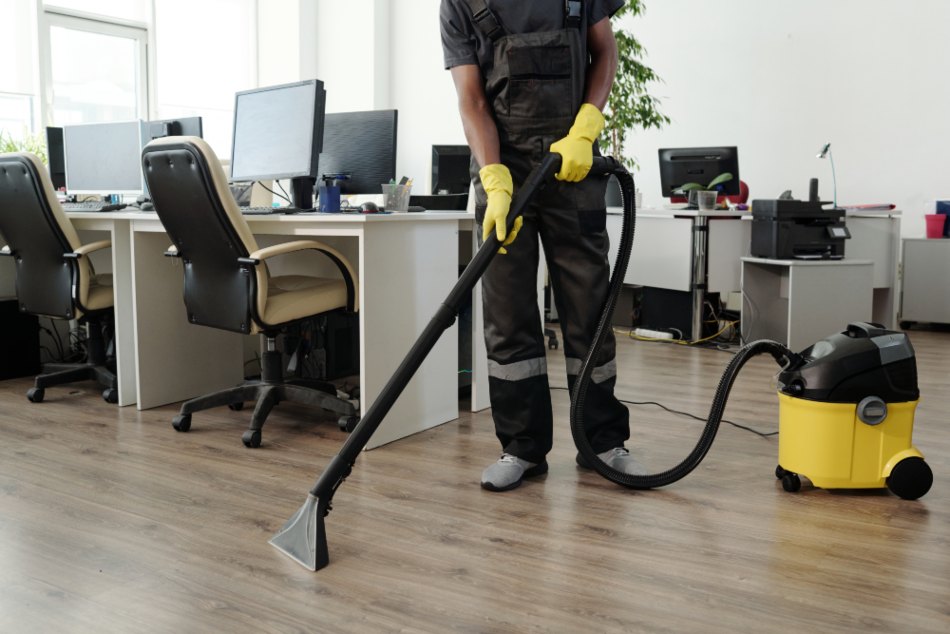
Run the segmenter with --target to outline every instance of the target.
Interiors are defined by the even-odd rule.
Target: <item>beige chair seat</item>
[[[329,311],[346,304],[347,294],[346,283],[341,279],[320,278],[300,275],[273,276],[269,279],[267,299],[261,319],[266,324],[282,324]]]
[[[101,310],[113,306],[114,301],[114,297],[111,274],[101,274],[93,277],[90,283],[86,300],[86,308],[91,311]]]

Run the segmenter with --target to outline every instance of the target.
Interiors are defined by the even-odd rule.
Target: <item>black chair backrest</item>
[[[254,272],[238,262],[256,248],[247,226],[237,228],[227,206],[234,200],[222,200],[227,191],[227,182],[221,183],[221,168],[207,144],[195,137],[169,137],[151,142],[143,151],[143,169],[155,210],[177,250],[184,268],[184,299],[189,322],[237,332],[249,332],[252,326],[251,312],[257,289]]]
[[[45,188],[43,178],[50,179],[36,159],[28,154],[0,154],[0,236],[11,249],[15,260],[17,297],[22,311],[34,314],[70,319],[75,313],[72,289],[75,282],[77,263],[63,256],[79,246],[70,244],[70,240],[53,211],[52,205],[59,205],[55,199],[48,200],[53,187]]]

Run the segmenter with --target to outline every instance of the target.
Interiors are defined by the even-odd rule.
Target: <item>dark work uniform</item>
[[[577,184],[551,180],[526,211],[522,229],[506,255],[495,257],[482,280],[486,341],[489,363],[489,386],[496,432],[505,452],[538,464],[552,447],[552,415],[541,317],[538,310],[536,286],[540,242],[543,246],[563,332],[569,386],[573,385],[591,343],[607,293],[609,273],[605,201],[606,178],[589,177]],[[583,100],[589,56],[586,43],[588,26],[614,14],[624,0],[587,0],[569,3],[579,12],[568,16],[565,0],[442,0],[440,18],[446,68],[477,63],[498,129],[502,163],[511,170],[516,194],[531,168],[540,162],[553,142],[565,137]],[[588,395],[585,422],[592,448],[598,453],[623,445],[629,436],[628,411],[612,394],[616,380],[615,341],[611,332],[601,351]],[[477,222],[483,221],[487,200],[473,160]],[[474,15],[487,6],[491,17],[475,20]]]

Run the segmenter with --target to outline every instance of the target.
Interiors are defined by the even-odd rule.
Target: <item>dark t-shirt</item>
[[[493,63],[492,42],[473,23],[471,10],[465,0],[441,0],[440,22],[445,68],[477,63],[485,76]],[[508,33],[523,33],[559,30],[564,28],[564,0],[486,0],[488,6]],[[582,41],[586,49],[586,28],[613,14],[624,5],[624,0],[584,0],[585,18],[581,28]]]

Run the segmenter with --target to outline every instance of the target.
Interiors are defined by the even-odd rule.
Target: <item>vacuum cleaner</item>
[[[599,351],[612,325],[611,320],[628,264],[635,230],[634,182],[631,174],[613,157],[595,157],[590,176],[615,175],[621,187],[624,220],[617,258],[598,326],[571,395],[571,432],[579,452],[599,474],[611,481],[632,489],[651,489],[671,484],[696,469],[711,447],[724,412],[728,395],[741,367],[755,355],[770,354],[781,367],[779,465],[775,471],[788,492],[800,489],[802,475],[817,485],[832,488],[865,488],[885,485],[902,497],[915,500],[929,490],[933,477],[921,454],[910,445],[914,409],[918,398],[914,353],[906,336],[868,324],[852,324],[844,334],[832,336],[797,355],[779,342],[763,340],[746,345],[732,358],[718,385],[703,432],[688,456],[680,463],[661,473],[632,476],[612,468],[597,457],[584,432],[584,405]],[[454,323],[458,311],[501,247],[493,231],[482,245],[409,352],[310,491],[303,505],[269,541],[273,546],[313,572],[330,563],[324,522],[336,491],[350,473],[357,458],[442,333]],[[533,169],[514,198],[507,219],[509,232],[532,198],[559,169],[561,156],[551,153]]]

